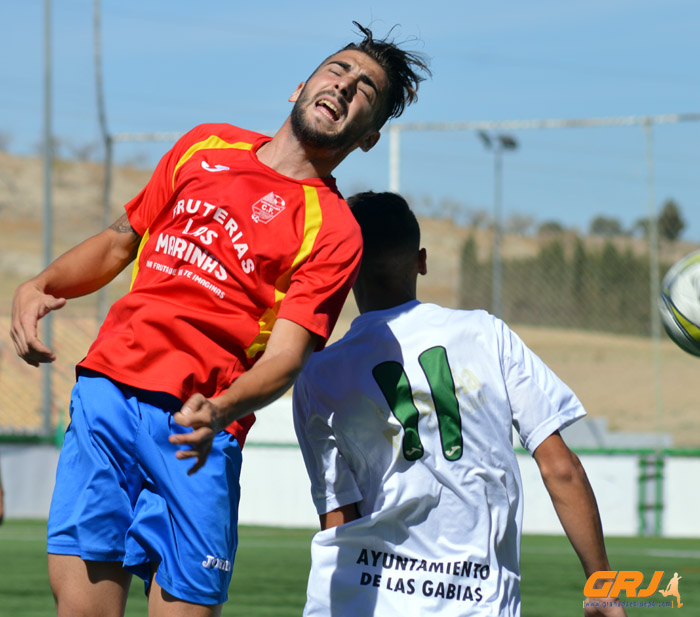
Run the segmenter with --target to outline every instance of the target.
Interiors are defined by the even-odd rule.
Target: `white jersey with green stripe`
[[[531,454],[545,438],[586,414],[578,398],[505,323],[484,311],[461,311],[413,301],[388,310],[368,312],[358,317],[341,340],[313,356],[294,387],[295,427],[311,482],[312,498],[319,514],[356,502],[361,518],[345,525],[320,532],[314,536],[305,615],[312,616],[480,615],[519,616],[519,550],[522,521],[522,484],[512,441],[514,426],[522,444]]]

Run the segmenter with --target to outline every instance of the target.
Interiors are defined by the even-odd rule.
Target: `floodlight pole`
[[[501,134],[492,136],[481,130],[478,135],[486,148],[494,152],[494,195],[493,214],[494,218],[493,225],[493,258],[492,281],[492,313],[498,317],[503,317],[502,300],[502,254],[501,250],[503,221],[502,208],[503,162],[503,151],[518,149],[518,143],[512,136]]]
[[[51,264],[53,253],[53,223],[52,190],[53,143],[52,134],[52,118],[51,109],[52,105],[51,58],[51,0],[44,0],[44,58],[43,143],[43,181],[44,185],[43,202],[43,256],[44,268]],[[47,363],[42,368],[42,418],[44,435],[48,437],[52,432],[52,425],[51,421],[53,402],[53,394],[52,381],[53,373],[51,364]],[[53,317],[51,311],[44,317],[43,332],[43,341],[49,349],[53,349]]]
[[[104,95],[102,65],[101,22],[101,0],[94,0],[93,9],[94,53],[95,80],[96,86],[97,108],[99,124],[104,147],[105,158],[102,201],[103,201],[102,222],[102,229],[107,228],[111,222],[110,217],[110,208],[111,186],[113,167],[113,141],[108,129],[106,115]],[[102,323],[106,317],[109,308],[107,287],[102,287],[97,293],[97,311],[98,323]]]

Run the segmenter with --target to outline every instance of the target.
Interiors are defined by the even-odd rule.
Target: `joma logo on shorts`
[[[231,571],[231,562],[228,560],[222,558],[218,558],[210,555],[207,555],[205,560],[201,563],[203,567],[209,569],[217,569],[228,572]]]

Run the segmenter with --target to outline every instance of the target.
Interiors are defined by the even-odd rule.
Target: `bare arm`
[[[234,421],[255,411],[277,399],[291,386],[317,344],[318,337],[294,322],[279,318],[274,326],[265,351],[262,356],[251,369],[236,379],[227,391],[219,397],[208,399],[200,394],[193,395],[174,416],[174,421],[183,426],[192,427],[194,432],[171,436],[170,442],[191,447],[177,451],[177,457],[183,459],[193,458],[197,461],[188,473],[193,473],[203,466],[210,452],[214,435]]]
[[[597,571],[609,571],[610,567],[605,548],[601,521],[594,493],[578,457],[567,446],[557,431],[543,441],[534,452],[534,456],[554,507],[566,534],[578,556],[587,578]],[[585,609],[585,617],[624,617],[626,613],[620,605],[602,608],[589,607]],[[606,598],[605,600],[612,601],[617,599]]]
[[[352,503],[335,509],[325,514],[320,515],[320,525],[322,530],[339,526],[357,519],[361,517],[356,503]]]
[[[51,311],[62,308],[68,299],[86,295],[99,289],[108,283],[135,258],[141,238],[129,224],[125,214],[107,229],[81,243],[59,257],[37,276],[19,286],[14,295],[12,309],[11,336],[18,355],[31,365],[36,366],[43,362],[52,362],[56,355],[38,339],[38,321]]]

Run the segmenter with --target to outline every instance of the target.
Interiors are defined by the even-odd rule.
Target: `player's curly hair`
[[[388,85],[382,108],[377,112],[376,119],[377,129],[381,128],[388,119],[400,117],[406,106],[417,101],[417,93],[420,82],[431,76],[427,58],[418,52],[407,51],[400,48],[394,40],[389,38],[391,31],[382,39],[376,39],[371,30],[355,21],[352,21],[365,38],[358,43],[351,43],[338,51],[355,50],[363,52],[377,62],[385,71]]]

